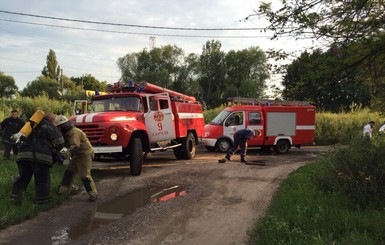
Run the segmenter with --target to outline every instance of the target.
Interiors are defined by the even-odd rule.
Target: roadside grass
[[[18,177],[18,168],[15,159],[7,160],[0,159],[0,229],[3,229],[9,226],[31,218],[43,211],[57,206],[70,197],[66,195],[57,195],[56,192],[62,177],[65,166],[61,165],[54,165],[51,170],[51,202],[45,205],[34,205],[35,191],[34,179],[32,178],[21,200],[16,202],[10,200],[10,196],[14,179]]]
[[[282,183],[278,191],[273,198],[264,217],[257,221],[255,227],[249,232],[250,238],[250,244],[286,244],[304,245],[313,244],[385,244],[385,209],[383,187],[384,178],[380,179],[374,176],[377,172],[383,172],[383,165],[379,162],[385,162],[384,154],[378,154],[385,151],[383,142],[364,143],[359,140],[355,140],[347,147],[338,148],[326,156],[314,162],[301,167],[289,175]],[[372,192],[364,197],[351,194],[356,192],[375,189],[381,189],[377,192]],[[365,147],[366,157],[358,157],[363,151],[356,150]]]

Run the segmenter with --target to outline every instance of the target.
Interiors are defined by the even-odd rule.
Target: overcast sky
[[[111,83],[118,81],[121,76],[116,64],[117,59],[129,53],[137,52],[150,47],[150,37],[154,37],[154,46],[159,47],[170,44],[182,48],[186,54],[191,53],[201,54],[203,45],[209,40],[219,40],[222,44],[222,50],[226,52],[230,50],[242,50],[253,46],[258,47],[265,51],[270,48],[277,48],[289,51],[302,50],[310,45],[292,39],[273,41],[268,38],[271,33],[264,33],[257,30],[221,30],[217,31],[162,29],[156,27],[185,28],[203,29],[246,28],[265,27],[267,23],[260,20],[241,21],[258,7],[259,1],[253,0],[137,0],[67,0],[63,1],[43,0],[0,0],[0,11],[14,12],[18,14],[0,12],[0,71],[12,76],[20,90],[40,75],[43,68],[46,64],[46,58],[50,48],[56,52],[57,59],[66,76],[80,76],[84,74],[91,74],[99,80]],[[71,19],[105,23],[122,24],[118,25],[95,24],[42,18],[41,16],[67,19]],[[149,26],[154,28],[133,27],[125,25]],[[37,15],[41,17],[34,17],[29,15]]]

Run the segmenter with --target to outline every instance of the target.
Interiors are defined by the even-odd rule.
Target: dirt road
[[[186,161],[175,160],[172,152],[156,153],[146,161],[142,175],[136,177],[130,176],[129,169],[97,170],[101,177],[97,184],[100,197],[96,203],[88,203],[86,193],[82,192],[56,209],[41,213],[38,217],[0,231],[0,244],[7,244],[142,244],[182,244],[186,245],[207,244],[247,244],[248,238],[247,232],[256,220],[263,215],[273,195],[281,182],[292,171],[316,158],[327,151],[327,147],[304,147],[300,149],[292,148],[286,155],[264,154],[258,150],[249,150],[248,160],[265,164],[265,166],[254,164],[243,164],[239,162],[239,156],[234,156],[233,162],[217,163],[223,154],[207,152],[201,148],[194,160]],[[106,164],[95,163],[94,167],[101,168]]]

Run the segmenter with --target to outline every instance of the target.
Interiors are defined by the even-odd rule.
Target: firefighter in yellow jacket
[[[59,193],[66,193],[70,192],[75,176],[78,174],[89,196],[89,201],[95,201],[97,198],[97,192],[95,184],[93,179],[91,175],[91,165],[94,155],[94,151],[92,146],[88,139],[83,131],[76,127],[74,121],[69,121],[66,117],[62,115],[58,115],[55,119],[55,124],[62,133],[65,140],[65,145],[66,149],[62,150],[61,152],[65,157],[69,159],[69,163],[64,173],[59,189]]]

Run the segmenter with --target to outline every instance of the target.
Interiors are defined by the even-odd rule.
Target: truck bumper
[[[102,153],[118,153],[122,152],[122,146],[95,146],[94,148],[93,146],[94,152],[95,154]]]
[[[214,147],[215,147],[217,140],[218,139],[208,138],[202,138],[202,142],[205,146]]]

